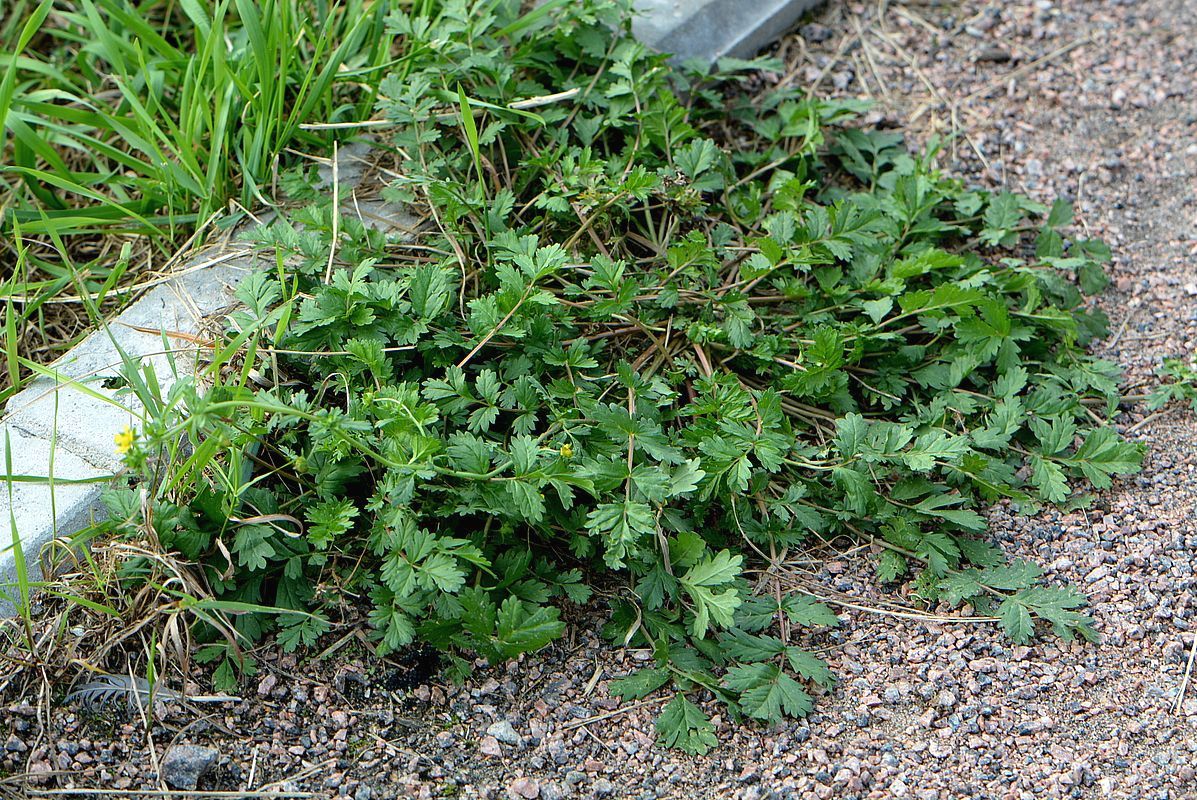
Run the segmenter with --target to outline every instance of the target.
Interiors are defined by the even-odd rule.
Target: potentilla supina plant
[[[973,608],[1023,644],[1046,626],[1065,638],[1097,636],[1076,589],[1046,584],[1035,564],[1006,558],[987,538],[986,505],[1075,505],[1139,467],[1143,453],[1108,424],[1119,406],[1118,369],[1085,351],[1106,323],[1087,298],[1104,287],[1105,245],[1071,236],[1072,207],[965,187],[936,168],[936,147],[911,153],[896,133],[860,127],[861,103],[820,100],[788,88],[755,100],[737,94],[734,82],[770,61],[730,62],[713,76],[681,73],[636,43],[617,4],[589,1],[549,8],[543,26],[502,4],[470,14],[391,15],[406,66],[383,83],[379,111],[396,127],[392,147],[403,162],[386,194],[427,214],[417,241],[391,241],[322,201],[252,235],[258,246],[275,251],[278,270],[247,277],[229,327],[247,361],[202,397],[186,380],[159,431],[187,432],[196,455],[162,465],[191,481],[165,479],[154,513],[159,542],[195,564],[218,597],[237,603],[236,634],[253,641],[271,633],[286,650],[310,646],[364,604],[378,654],[419,643],[441,649],[452,676],[546,646],[564,631],[560,608],[604,598],[611,610],[604,631],[615,645],[647,649],[652,661],[610,687],[625,699],[671,692],[657,725],[663,743],[697,753],[717,744],[702,702],[720,701],[734,717],[771,721],[804,716],[833,677],[816,652],[839,619],[827,606],[794,589],[783,564],[809,547],[849,541],[868,546],[879,580],[918,604]],[[254,664],[206,619],[196,626],[223,690]],[[108,494],[115,519],[138,522],[133,488]],[[513,101],[562,92],[570,101],[510,111]],[[271,388],[244,380],[252,364]],[[687,81],[685,104],[672,90]]]

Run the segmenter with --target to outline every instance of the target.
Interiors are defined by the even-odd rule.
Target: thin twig
[[[486,335],[456,366],[461,369],[489,342],[491,338],[497,334],[529,297],[533,286],[529,287],[521,298],[495,327],[489,332]]]
[[[981,623],[988,624],[1001,622],[1000,618],[987,616],[942,616],[910,611],[900,611],[865,605],[842,600],[834,597],[817,593],[800,586],[794,586],[795,590],[807,595],[822,602],[854,610],[878,615],[895,617],[919,621],[946,624],[971,623]]]
[[[668,700],[670,696],[656,698],[645,700],[618,708],[612,711],[581,719],[573,720],[562,725],[562,730],[569,730],[614,718],[638,709]]]
[[[1010,72],[997,77],[964,97],[961,103],[965,103],[1027,73],[1034,69],[1082,46],[1093,42],[1092,37],[1086,36],[1054,50]]]
[[[98,301],[104,298],[136,293],[171,281],[181,276],[252,254],[250,250],[238,250],[225,253],[192,265],[184,269],[161,274],[159,277],[123,286],[115,286],[106,293],[94,292],[86,294],[87,299]],[[68,304],[84,302],[84,295],[60,295],[47,299],[42,297],[21,294],[19,295],[5,295],[3,299],[10,300],[15,304],[27,304],[33,302],[39,302],[47,304]]]
[[[190,352],[195,348],[212,349],[223,343],[220,341],[184,332],[160,329],[120,322],[122,326],[138,332],[180,340],[192,344],[194,348],[175,348],[170,350],[147,353],[146,356],[173,354]],[[335,350],[322,351],[276,348],[258,346],[255,352],[271,355],[287,355],[317,357],[341,357],[355,355],[351,352]],[[412,351],[417,348],[413,345],[382,347],[381,352],[388,353]],[[120,361],[109,366],[120,366]]]
[[[1174,407],[1159,411],[1148,416],[1126,429],[1126,434],[1134,433],[1147,425],[1161,418],[1169,415],[1175,412],[1178,408]]]
[[[303,130],[337,130],[388,127],[397,125],[394,121],[386,119],[372,119],[356,122],[324,123],[305,123],[298,126]],[[524,110],[554,103],[573,98],[579,93],[580,89],[576,87],[561,92],[519,100],[508,104],[505,108],[513,110]],[[461,111],[457,110],[440,111],[432,115],[438,120],[447,120],[459,118]],[[485,108],[472,109],[475,114],[485,113]]]
[[[332,273],[339,233],[340,208],[339,201],[339,172],[338,143],[334,141],[333,146],[332,169],[332,229],[328,261],[323,281],[327,284],[331,282]]]
[[[1195,634],[1192,639],[1190,650],[1184,674],[1178,691],[1177,700],[1174,709],[1174,713],[1179,714],[1182,710],[1185,693],[1189,684],[1191,675],[1194,665],[1195,656],[1197,656],[1197,634]]]
[[[256,774],[258,762],[259,749],[259,745],[255,744],[252,753],[251,766],[246,784],[246,790],[252,790],[254,784],[256,779]]]
[[[1137,301],[1132,301],[1131,308],[1122,322],[1113,338],[1103,350],[1104,353],[1109,353],[1113,351],[1121,340],[1131,320],[1136,316],[1138,311],[1141,307],[1141,303]]]
[[[579,87],[575,87],[564,91],[546,95],[538,96],[514,102],[508,104],[508,108],[521,110],[550,104],[575,97],[580,91]]]

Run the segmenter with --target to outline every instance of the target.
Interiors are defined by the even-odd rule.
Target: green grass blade
[[[26,48],[49,14],[53,6],[53,0],[43,0],[25,23],[12,51],[8,54],[11,58],[0,82],[0,152],[4,151],[6,142],[7,116],[12,104],[17,68],[19,63],[16,57]]]

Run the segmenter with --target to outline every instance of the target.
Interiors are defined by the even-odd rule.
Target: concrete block
[[[121,462],[114,452],[113,437],[127,426],[136,427],[140,404],[128,393],[118,393],[118,378],[123,369],[122,351],[140,365],[151,364],[164,394],[181,374],[191,371],[196,360],[187,338],[170,338],[170,334],[196,335],[205,317],[220,311],[232,302],[231,288],[254,267],[248,255],[183,273],[148,292],[100,330],[94,332],[52,365],[53,377],[41,376],[8,400],[6,422],[28,433],[48,440],[55,436],[60,445],[98,465],[117,471]],[[196,258],[192,264],[204,264],[213,261],[212,250]],[[173,354],[173,365],[167,349],[190,351]],[[234,245],[239,253],[248,249]],[[165,346],[162,331],[168,332]]]
[[[102,516],[101,494],[112,475],[111,471],[96,466],[61,448],[53,449],[50,441],[27,433],[8,424],[0,423],[0,615],[8,616],[14,611],[14,600],[18,597],[14,535],[18,538],[32,581],[41,580],[41,550],[57,535],[81,530]],[[12,480],[16,476],[55,478],[55,483]],[[11,471],[7,468],[4,453],[6,444],[12,458]],[[87,484],[63,481],[92,481]]]
[[[353,188],[359,185],[369,164],[374,144],[368,137],[340,144],[335,165],[337,182],[340,186]],[[317,170],[320,183],[325,187],[331,187],[333,182],[333,158],[320,160]]]
[[[709,65],[724,57],[748,58],[782,35],[807,11],[819,4],[822,0],[635,0],[634,6],[639,15],[633,20],[633,33],[642,41],[655,49],[673,54],[678,62],[698,58]]]
[[[234,304],[232,290],[245,275],[256,269],[273,267],[272,258],[256,259],[248,245],[235,242],[222,248],[202,251],[168,281],[150,290],[103,328],[92,333],[51,366],[53,377],[41,376],[7,401],[5,420],[25,432],[48,439],[55,435],[60,445],[96,464],[118,471],[121,463],[114,450],[113,437],[127,426],[136,427],[141,405],[130,393],[119,391],[123,352],[140,365],[151,365],[164,394],[182,374],[189,374],[196,365],[195,353],[186,337],[199,334],[205,318],[218,314]],[[415,230],[420,221],[404,208],[375,199],[346,202],[342,213],[359,217],[369,226],[406,236]],[[186,352],[165,353],[167,349]]]
[[[372,198],[342,203],[342,215],[359,218],[364,225],[406,239],[410,239],[422,223],[422,219],[414,215],[405,207]]]
[[[119,392],[118,378],[123,371],[122,351],[140,366],[151,365],[164,395],[180,376],[193,370],[198,360],[192,337],[203,334],[208,320],[230,311],[235,303],[232,290],[250,271],[273,268],[273,256],[255,257],[250,246],[233,238],[233,242],[201,251],[166,281],[156,286],[50,366],[53,375],[39,377],[8,401],[0,426],[0,447],[7,435],[14,461],[11,473],[4,470],[0,459],[0,615],[11,615],[15,566],[14,530],[34,581],[39,574],[39,553],[52,538],[80,530],[104,514],[99,498],[111,477],[123,469],[113,438],[127,426],[139,428],[140,405],[128,392]],[[402,207],[346,193],[342,195],[343,214],[359,216],[368,226],[409,238],[421,222]],[[356,147],[343,150],[338,176],[342,184],[355,184],[362,174],[361,162],[369,152]],[[51,483],[4,480],[5,476],[48,476],[52,471],[55,478],[88,483]],[[173,350],[173,365],[165,350]]]

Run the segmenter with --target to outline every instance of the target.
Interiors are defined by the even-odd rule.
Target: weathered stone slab
[[[636,0],[634,5],[639,15],[633,22],[633,31],[640,40],[657,50],[674,54],[676,60],[700,59],[709,65],[724,57],[749,58],[782,35],[807,11],[823,0]]]
[[[50,440],[30,435],[6,423],[0,423],[0,615],[11,615],[20,596],[17,584],[16,547],[20,547],[26,561],[31,582],[40,579],[39,557],[43,547],[59,534],[78,531],[90,525],[101,509],[100,496],[112,472],[96,466],[61,448],[54,449]],[[6,448],[12,459],[11,472],[6,469]]]
[[[259,256],[234,237],[232,242],[204,250],[49,367],[50,374],[38,377],[8,401],[0,426],[0,448],[6,435],[13,454],[12,471],[6,471],[0,449],[0,615],[10,615],[14,608],[16,538],[28,564],[30,581],[40,580],[40,553],[53,538],[83,530],[101,513],[100,495],[110,479],[123,468],[113,438],[126,427],[139,428],[140,404],[127,393],[119,393],[117,378],[123,374],[122,352],[140,367],[150,365],[164,395],[180,376],[191,373],[198,362],[195,339],[204,337],[205,322],[234,305],[233,289],[248,273],[274,267],[273,257]],[[406,209],[371,198],[358,198],[343,188],[341,195],[342,215],[359,217],[367,226],[409,237],[420,224]],[[357,146],[342,149],[337,173],[338,183],[351,190],[361,177],[368,148]],[[50,477],[69,482],[10,480],[10,476]],[[327,167],[322,173],[330,182],[333,170]]]
[[[49,367],[54,375],[37,378],[6,403],[7,423],[46,440],[55,435],[60,446],[116,472],[121,463],[114,451],[113,437],[127,426],[135,427],[140,405],[128,394],[118,399],[115,380],[123,370],[122,351],[139,365],[151,364],[163,392],[168,391],[178,377],[194,363],[193,352],[167,353],[168,349],[190,351],[186,337],[198,334],[203,319],[232,303],[231,289],[253,268],[248,248],[235,244],[230,251],[208,251],[191,262],[193,268],[150,290],[103,329],[94,332]]]

